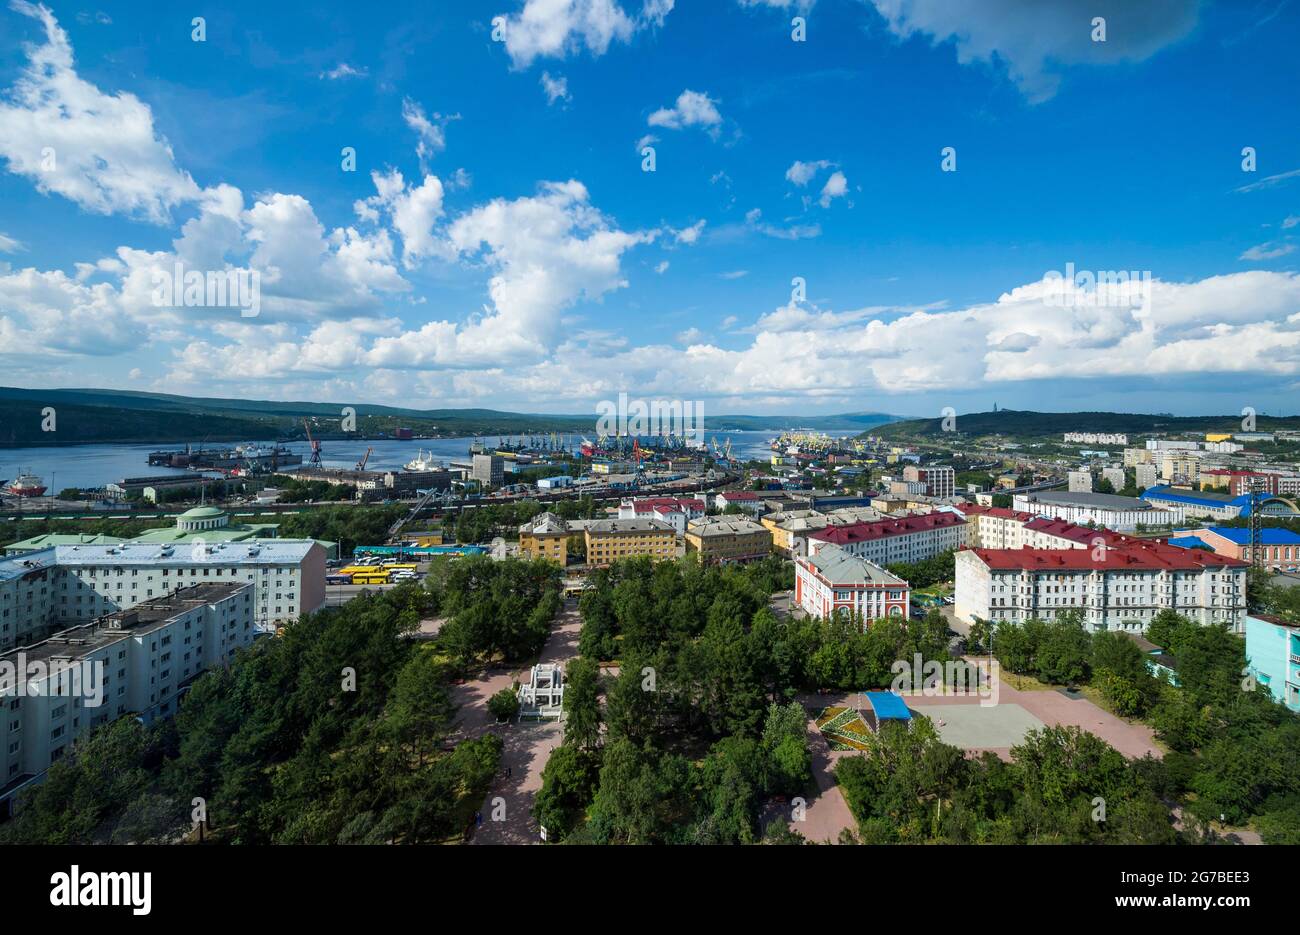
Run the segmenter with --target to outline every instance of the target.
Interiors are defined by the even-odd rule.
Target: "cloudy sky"
[[[706,411],[809,414],[865,410],[924,415],[992,407],[1179,412],[1296,412],[1300,349],[1300,83],[1294,79],[1300,2],[945,0],[471,0],[457,4],[231,3],[165,13],[145,4],[0,4],[0,384],[115,387],[189,394],[582,412],[618,394],[705,400]],[[251,270],[260,276],[260,313],[161,302],[154,286],[179,263],[184,271]],[[1051,274],[1068,270],[1149,273],[1139,296],[1063,289]]]

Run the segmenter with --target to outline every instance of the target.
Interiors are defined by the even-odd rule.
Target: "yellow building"
[[[1231,433],[1206,433],[1204,439],[1207,442],[1220,442],[1229,440],[1233,437]]]
[[[413,542],[415,546],[420,547],[440,546],[444,543],[442,531],[432,531],[430,532],[413,532],[402,538]]]
[[[699,553],[702,562],[733,562],[760,559],[772,553],[773,535],[769,529],[751,520],[732,517],[703,517],[689,523],[685,535],[686,551]]]
[[[570,534],[566,521],[551,512],[544,512],[519,527],[519,545],[521,556],[528,558],[545,558],[556,562],[563,567],[567,562],[567,545]]]
[[[676,558],[677,554],[677,533],[670,525],[658,520],[636,519],[610,519],[591,522],[585,526],[585,538],[588,563],[594,565],[607,565],[621,559],[639,556],[648,556],[657,560]]]

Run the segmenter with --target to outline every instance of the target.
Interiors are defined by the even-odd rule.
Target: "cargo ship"
[[[29,473],[21,473],[4,488],[4,492],[17,497],[38,497],[44,494],[47,488],[39,476]]]

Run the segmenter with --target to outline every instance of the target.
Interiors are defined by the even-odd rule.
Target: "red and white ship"
[[[21,474],[13,480],[4,488],[5,492],[11,495],[21,497],[38,497],[44,494],[47,488],[40,476],[29,474]]]

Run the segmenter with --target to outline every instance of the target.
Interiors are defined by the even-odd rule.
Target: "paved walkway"
[[[811,842],[836,844],[843,829],[856,830],[856,823],[844,797],[836,782],[833,771],[836,763],[844,756],[854,755],[854,751],[833,751],[816,726],[816,715],[825,705],[816,700],[802,700],[809,715],[807,726],[809,747],[812,755],[812,770],[816,791],[809,795],[803,821],[789,821],[789,827]],[[820,699],[821,696],[809,696],[809,699]]]
[[[518,844],[539,843],[539,829],[531,814],[535,794],[542,787],[541,775],[551,752],[562,741],[563,727],[558,721],[496,723],[487,709],[487,699],[502,688],[527,678],[528,669],[520,670],[496,670],[458,687],[453,698],[461,707],[461,730],[465,736],[478,736],[489,730],[500,733],[503,740],[501,770],[493,780],[482,807],[483,824],[473,833],[472,844]],[[570,600],[558,616],[538,661],[563,665],[577,654],[577,641],[581,623],[576,601]],[[493,820],[494,810],[501,820]]]

